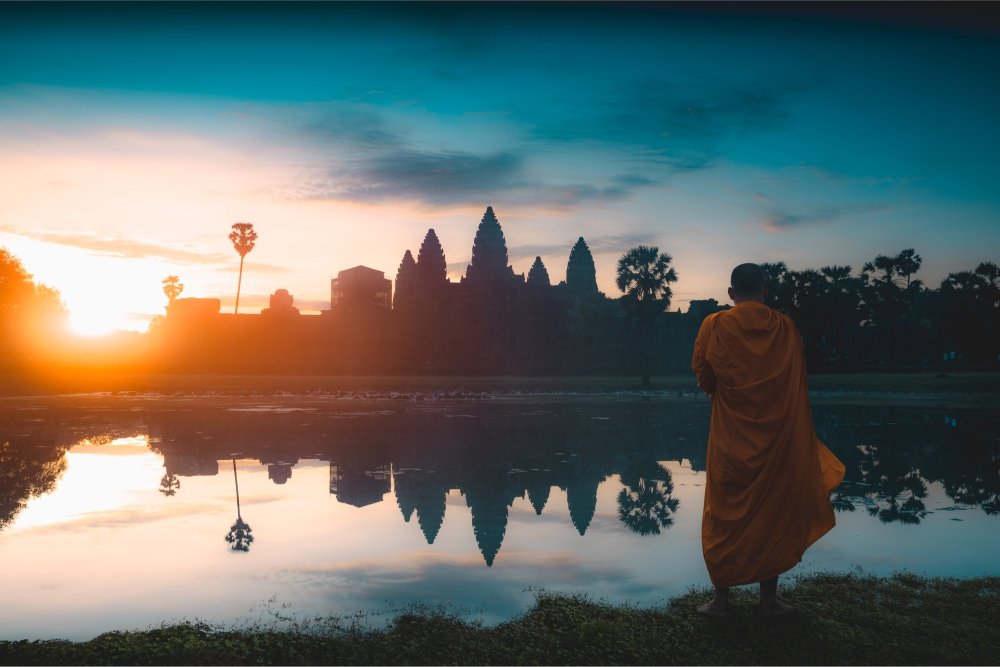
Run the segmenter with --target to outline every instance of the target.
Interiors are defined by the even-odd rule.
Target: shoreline
[[[755,615],[756,591],[752,585],[733,590],[733,613],[726,619],[704,619],[693,612],[693,606],[709,598],[709,589],[695,589],[650,609],[596,602],[584,596],[539,594],[531,608],[511,621],[488,627],[432,608],[400,613],[382,630],[361,626],[355,617],[334,617],[283,627],[265,624],[232,630],[195,622],[137,631],[111,631],[88,641],[40,640],[0,641],[0,664],[665,664],[994,664],[1000,649],[1000,628],[992,621],[1000,615],[1000,576],[965,579],[926,578],[904,572],[883,578],[862,574],[817,574],[793,577],[779,591],[799,612],[783,618],[763,618]]]
[[[649,388],[642,388],[638,378],[631,376],[420,376],[414,375],[346,376],[207,375],[93,374],[81,378],[0,376],[0,399],[81,396],[236,396],[337,398],[346,396],[370,398],[374,400],[432,396],[449,398],[558,396],[567,395],[583,398],[609,396],[691,399],[704,398],[691,375],[657,376]],[[902,401],[908,403],[944,402],[963,405],[969,403],[986,406],[1000,404],[1000,372],[971,372],[954,374],[932,373],[897,374],[867,373],[847,375],[816,375],[808,377],[812,402]]]
[[[0,375],[0,396],[77,394],[84,393],[180,393],[196,391],[222,393],[255,390],[272,393],[282,391],[292,394],[329,391],[424,391],[465,390],[478,393],[575,391],[580,392],[688,392],[700,394],[691,374],[654,376],[651,387],[643,389],[638,377],[618,375],[581,376],[491,375],[183,375],[143,373],[88,373],[80,376]],[[1000,394],[1000,372],[971,371],[958,373],[869,373],[809,375],[809,388],[812,393],[870,392],[876,393],[961,394]]]

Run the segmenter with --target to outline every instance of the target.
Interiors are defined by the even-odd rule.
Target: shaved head
[[[735,267],[731,274],[731,296],[736,300],[757,300],[763,297],[765,290],[765,274],[759,265],[752,263],[744,263]]]

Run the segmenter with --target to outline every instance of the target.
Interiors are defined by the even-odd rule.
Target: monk
[[[799,563],[805,550],[836,524],[828,493],[841,483],[846,468],[815,435],[807,389],[806,370],[800,334],[791,319],[764,304],[767,290],[761,266],[747,263],[734,268],[728,292],[736,307],[709,316],[702,324],[695,343],[692,364],[699,385],[713,400],[706,468],[706,484],[702,528],[702,550],[715,593],[712,601],[696,608],[699,613],[711,616],[727,616],[729,587],[760,582],[760,614],[777,615],[794,611],[776,597],[778,576]]]

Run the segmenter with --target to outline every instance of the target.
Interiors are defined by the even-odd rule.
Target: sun
[[[140,330],[140,325],[136,322],[132,321],[124,314],[106,306],[102,308],[100,303],[89,302],[83,307],[74,307],[71,303],[69,310],[68,326],[70,331],[78,336],[93,337],[107,335],[120,330]]]

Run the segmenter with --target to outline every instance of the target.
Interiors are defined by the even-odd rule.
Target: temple
[[[427,230],[416,252],[404,250],[393,282],[383,271],[361,265],[342,270],[330,282],[330,307],[317,315],[301,314],[288,290],[276,289],[261,314],[223,314],[219,298],[175,298],[169,302],[166,315],[150,326],[153,369],[164,372],[343,373],[630,373],[641,363],[624,300],[609,298],[599,291],[594,257],[583,236],[567,247],[566,279],[556,282],[540,256],[536,256],[526,276],[511,266],[505,231],[492,206],[487,206],[475,231],[469,262],[458,281],[449,277],[445,251],[433,227]],[[652,365],[655,372],[686,372],[689,348],[702,318],[720,308],[716,301],[693,302],[687,314],[663,312],[654,325]]]

